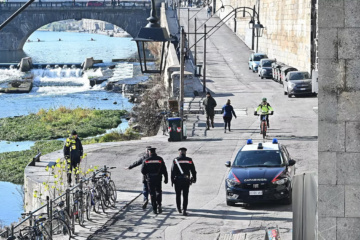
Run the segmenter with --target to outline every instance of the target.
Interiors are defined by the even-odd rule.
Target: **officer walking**
[[[150,154],[149,153],[150,148],[151,150],[151,146],[147,146],[146,149],[145,153],[140,159],[136,161],[128,167],[125,167],[126,170],[129,170],[142,164],[145,159],[149,158]],[[145,209],[148,203],[148,195],[149,195],[147,183],[144,174],[143,176],[143,190],[144,200],[142,208]]]
[[[196,173],[195,166],[192,159],[188,157],[186,157],[186,153],[187,149],[183,147],[179,149],[179,157],[175,158],[173,161],[171,172],[171,177],[172,185],[175,184],[176,199],[176,203],[178,212],[183,214],[184,216],[188,216],[187,210],[188,200],[188,196],[190,184],[196,182]],[[183,193],[183,212],[182,213],[181,207],[181,190]],[[192,177],[189,176],[191,172]]]
[[[67,172],[68,170],[67,177],[67,181],[70,186],[71,186],[71,177],[73,169],[75,169],[76,178],[76,184],[78,181],[79,176],[80,175],[76,174],[76,170],[78,169],[80,163],[83,156],[83,149],[82,144],[75,130],[73,130],[69,138],[66,139],[63,150],[64,156],[67,161]]]
[[[151,202],[154,214],[162,213],[162,205],[161,207],[162,199],[162,175],[164,175],[164,183],[167,184],[168,182],[168,175],[165,163],[161,157],[156,154],[156,148],[150,148],[150,157],[144,160],[141,171],[143,175],[145,175],[146,180],[148,185],[148,189],[150,193],[151,198]]]

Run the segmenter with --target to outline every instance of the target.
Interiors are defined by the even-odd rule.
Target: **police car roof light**
[[[275,138],[273,138],[272,143],[274,144],[278,144],[278,140]]]
[[[262,143],[259,143],[258,145],[258,149],[263,149],[263,147]]]
[[[252,142],[253,144],[252,139],[248,139],[247,142],[247,144],[252,144]]]

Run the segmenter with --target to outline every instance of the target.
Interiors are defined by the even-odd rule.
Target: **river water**
[[[49,64],[60,63],[69,63],[69,68],[33,69],[34,79],[34,86],[31,92],[27,94],[0,94],[0,118],[18,116],[37,112],[41,109],[57,108],[63,106],[70,108],[80,107],[98,109],[123,109],[130,110],[133,106],[123,94],[104,91],[104,85],[90,86],[88,78],[89,74],[93,76],[99,75],[99,70],[83,74],[81,69],[71,68],[71,63],[81,63],[88,57],[92,57],[97,60],[104,60],[102,66],[117,64],[113,79],[132,78],[128,71],[134,67],[127,63],[112,63],[112,59],[123,59],[130,58],[136,51],[136,44],[129,38],[117,38],[100,35],[84,33],[52,32],[36,31],[29,37],[30,41],[25,44],[23,51],[13,52],[0,52],[0,62],[11,63],[18,63],[22,57],[28,56],[32,58],[33,63]],[[15,204],[0,204],[4,209],[0,208],[0,220],[6,225],[17,220],[22,212],[21,204],[22,198],[18,191],[20,186],[0,181],[0,192],[9,194],[0,194],[0,202],[11,202]],[[20,142],[14,142],[0,141],[0,152],[27,150],[33,145],[32,141]],[[15,69],[0,69],[0,84],[6,79],[19,77],[21,73]],[[127,122],[117,128],[124,130],[127,126]]]

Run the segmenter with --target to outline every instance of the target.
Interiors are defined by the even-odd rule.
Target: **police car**
[[[295,166],[296,161],[291,158],[285,146],[278,143],[278,139],[273,139],[272,142],[260,143],[254,143],[250,138],[245,146],[240,149],[231,166],[231,161],[226,162],[225,166],[230,168],[228,176],[225,181],[226,193],[226,199],[227,205],[232,206],[239,202],[246,203],[251,203],[269,201],[280,201],[286,204],[292,204],[292,179],[295,173]]]

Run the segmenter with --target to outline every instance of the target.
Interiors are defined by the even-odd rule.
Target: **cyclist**
[[[270,128],[269,121],[269,114],[272,115],[273,115],[274,111],[273,109],[267,101],[267,98],[262,98],[262,101],[259,105],[255,110],[254,115],[259,115],[256,113],[260,112],[260,130],[261,128],[261,124],[262,116],[266,116],[267,126],[269,128]],[[270,112],[271,110],[271,114]]]

